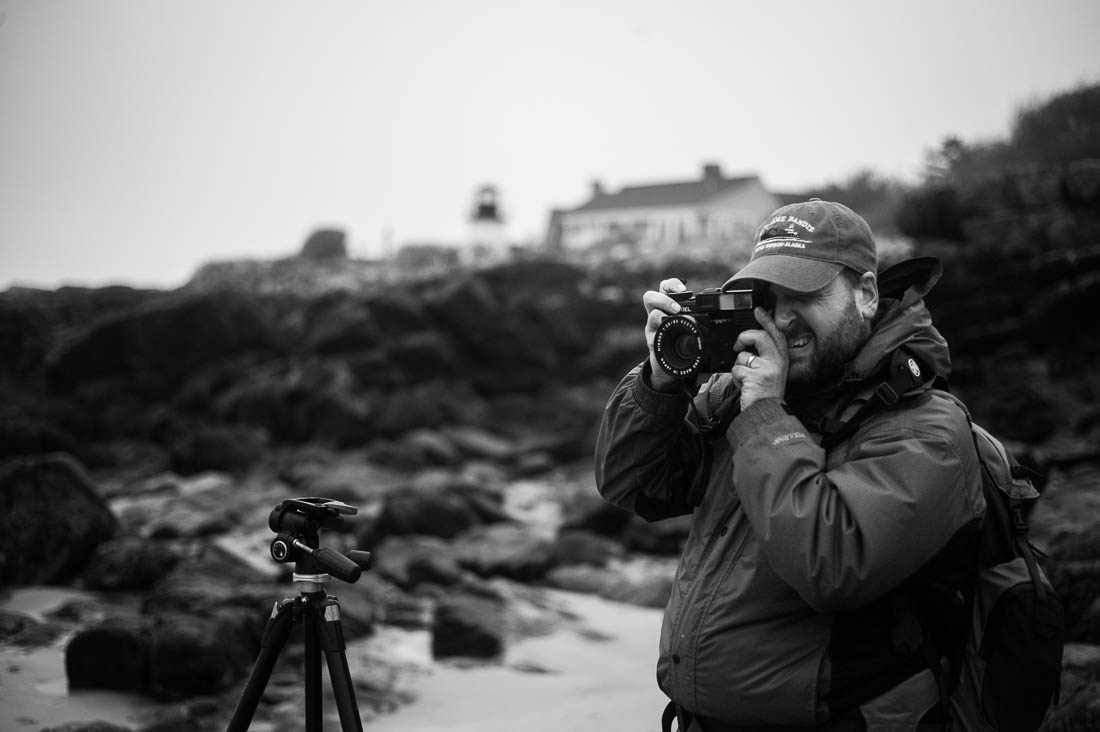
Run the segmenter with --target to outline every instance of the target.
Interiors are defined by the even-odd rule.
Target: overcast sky
[[[511,238],[540,238],[551,208],[583,203],[596,177],[607,187],[695,178],[704,162],[717,162],[728,175],[756,173],[775,191],[845,179],[860,168],[910,180],[920,172],[925,153],[951,133],[972,142],[1006,136],[1017,108],[1100,78],[1100,3],[1096,0],[977,0],[802,2],[715,0],[508,0],[293,2],[266,0],[0,0],[0,290],[18,284],[53,288],[63,284],[177,287],[205,261],[289,256],[318,225],[345,228],[353,256],[376,256],[387,242],[463,242],[475,189],[485,182],[499,186]]]

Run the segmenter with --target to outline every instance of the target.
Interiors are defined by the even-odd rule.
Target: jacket
[[[715,442],[705,492],[695,508],[664,616],[657,670],[658,685],[672,700],[694,714],[736,725],[815,725],[857,708],[928,668],[912,648],[898,648],[896,594],[913,587],[940,585],[965,573],[967,550],[984,510],[978,463],[966,417],[952,401],[926,385],[916,388],[892,408],[876,411],[851,435],[825,451],[820,425],[840,419],[869,397],[875,373],[899,346],[945,377],[951,368],[947,344],[934,326],[922,298],[938,278],[938,271],[894,299],[882,301],[870,336],[837,385],[807,404],[785,404],[774,398],[758,401],[736,416]],[[596,442],[596,487],[608,501],[653,519],[686,511],[684,495],[697,461],[698,424],[687,418],[689,395],[655,392],[646,381],[647,361],[621,380],[606,406]],[[702,422],[738,395],[729,373],[712,377],[693,399]],[[948,591],[923,595],[933,613],[954,611],[959,593]]]

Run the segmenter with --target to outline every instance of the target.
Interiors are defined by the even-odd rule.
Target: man
[[[939,678],[930,670],[965,625],[960,592],[983,505],[977,459],[966,417],[954,403],[931,387],[932,377],[950,373],[949,353],[921,299],[938,277],[938,268],[902,284],[896,297],[880,299],[875,242],[866,221],[844,205],[814,199],[780,208],[760,226],[750,262],[726,282],[724,289],[753,288],[757,328],[740,334],[731,371],[713,375],[696,393],[661,369],[652,344],[660,321],[681,308],[669,295],[686,288],[673,278],[643,296],[650,358],[623,378],[606,407],[597,444],[596,481],[604,498],[652,520],[692,511],[691,527],[664,616],[657,682],[674,704],[681,730],[712,732],[801,728],[837,730],[942,730]],[[917,616],[943,619],[935,632],[926,632]],[[877,398],[885,403],[853,421],[853,413]]]

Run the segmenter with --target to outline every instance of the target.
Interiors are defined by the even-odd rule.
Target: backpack
[[[1028,509],[1040,495],[1030,480],[1037,475],[1019,463],[996,437],[974,422],[964,404],[948,393],[965,413],[970,424],[982,471],[983,492],[987,506],[981,532],[976,579],[973,589],[970,632],[953,674],[948,715],[963,730],[997,730],[1003,732],[1030,732],[1039,728],[1059,690],[1064,642],[1064,609],[1040,563],[1045,558],[1028,540]]]
[[[874,387],[869,397],[848,420],[822,425],[825,449],[854,433],[862,421],[876,411],[892,408],[904,398],[931,390],[955,402],[968,419],[981,469],[982,491],[987,506],[981,525],[970,585],[965,591],[968,626],[962,646],[948,650],[945,668],[942,651],[931,644],[938,618],[921,617],[905,598],[905,586],[891,597],[898,626],[915,626],[918,640],[909,647],[922,655],[939,682],[949,729],[984,732],[1032,732],[1040,727],[1059,690],[1064,639],[1063,607],[1040,563],[1046,557],[1028,541],[1028,512],[1039,495],[1031,480],[1039,475],[1019,463],[1000,440],[974,421],[965,405],[951,393],[935,386],[947,386],[941,379],[927,373],[916,358],[900,347],[891,355],[885,378]]]

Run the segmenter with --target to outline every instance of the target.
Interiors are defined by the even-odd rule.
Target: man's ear
[[[878,284],[875,273],[869,271],[862,274],[860,280],[857,292],[857,305],[860,312],[866,320],[871,320],[877,313],[879,302]]]

